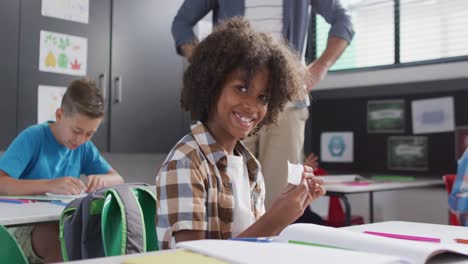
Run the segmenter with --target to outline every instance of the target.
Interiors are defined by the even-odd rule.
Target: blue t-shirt
[[[88,175],[93,174],[105,174],[112,168],[101,155],[92,142],[88,141],[77,148],[73,150],[67,148],[58,142],[52,133],[48,123],[42,123],[30,127],[21,132],[10,145],[6,151],[0,158],[0,169],[12,177],[18,179],[53,179],[66,176],[78,177],[82,174]]]
[[[463,226],[468,226],[468,147],[458,162],[457,171],[457,175],[455,181],[453,185],[452,191],[449,197],[449,206],[451,210],[459,216],[461,222]]]

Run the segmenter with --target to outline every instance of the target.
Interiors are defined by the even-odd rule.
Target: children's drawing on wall
[[[78,22],[88,24],[89,22],[89,0],[42,0],[41,15],[51,17]]]
[[[87,63],[87,39],[81,37],[40,30],[40,44],[39,67],[40,71],[57,73],[81,76],[86,75]]]
[[[412,114],[413,130],[413,134],[434,133],[454,131],[455,122],[454,121],[454,101],[453,97],[443,97],[439,98],[420,100],[416,100],[412,102]]]
[[[427,137],[423,136],[394,136],[388,138],[387,145],[388,152],[387,159],[387,165],[389,169],[394,170],[404,170],[423,171],[428,169],[428,142]]]
[[[45,85],[38,85],[38,111],[37,109],[38,116],[37,122],[42,123],[48,121],[55,121],[55,114],[56,110],[60,107],[62,98],[66,90],[66,87],[51,86]]]
[[[353,145],[353,132],[325,132],[321,134],[321,153],[320,157],[322,162],[353,162],[353,156],[354,152]]]
[[[367,108],[367,127],[368,133],[386,133],[390,132],[403,133],[405,129],[405,100],[374,100],[372,101],[368,101]]]
[[[456,160],[460,159],[465,151],[468,147],[468,126],[463,126],[461,127],[456,127],[455,134],[455,160]]]

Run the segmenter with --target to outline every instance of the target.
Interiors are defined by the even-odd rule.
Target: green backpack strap
[[[158,247],[156,229],[156,223],[155,219],[156,215],[156,197],[154,191],[151,191],[144,187],[137,187],[133,189],[133,190],[139,202],[140,207],[143,215],[145,231],[146,243],[146,247],[145,251],[157,251]]]
[[[144,226],[143,218],[139,204],[131,186],[123,186],[110,189],[106,192],[104,203],[102,210],[101,223],[103,247],[106,256],[113,256],[144,252],[145,245]]]
[[[102,210],[101,220],[102,238],[104,251],[106,256],[112,256],[158,250],[155,220],[156,212],[156,200],[154,192],[143,186],[122,185],[107,190]]]

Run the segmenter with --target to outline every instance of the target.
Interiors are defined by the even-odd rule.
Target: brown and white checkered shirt
[[[159,247],[163,249],[174,248],[172,239],[175,232],[183,230],[205,231],[206,238],[213,239],[226,239],[231,237],[234,203],[232,183],[227,173],[227,153],[222,147],[218,145],[207,129],[200,121],[191,127],[191,132],[181,139],[171,151],[159,171],[156,177],[157,211],[156,217],[157,225],[157,231]],[[251,208],[256,221],[264,212],[265,186],[259,163],[240,141],[236,146],[236,151],[242,155],[246,163],[250,185],[250,192]]]

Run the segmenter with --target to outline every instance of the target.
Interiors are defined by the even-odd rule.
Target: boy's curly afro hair
[[[246,73],[246,83],[247,87],[254,74],[261,69],[269,70],[268,93],[268,102],[267,113],[265,117],[254,130],[253,133],[257,133],[263,125],[269,125],[277,122],[278,116],[288,101],[301,99],[306,95],[305,82],[305,67],[300,63],[299,56],[295,53],[282,41],[275,41],[267,34],[256,32],[245,19],[237,17],[228,20],[221,24],[195,48],[188,67],[184,74],[183,87],[181,97],[181,105],[184,110],[191,112],[192,119],[206,122],[211,114],[218,100],[224,83],[227,77],[232,71],[240,69]]]

